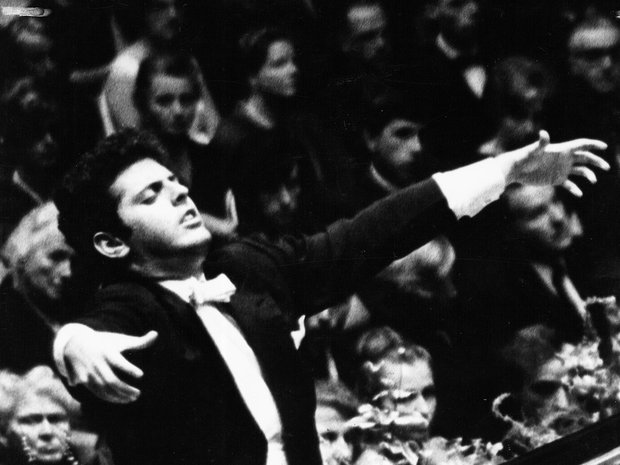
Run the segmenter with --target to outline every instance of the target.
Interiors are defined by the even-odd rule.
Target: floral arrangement
[[[359,448],[362,458],[356,463],[366,463],[363,458],[365,452],[370,451],[373,457],[379,456],[384,464],[410,465],[493,465],[505,462],[498,454],[503,449],[501,444],[484,443],[481,439],[466,443],[460,438],[450,440],[440,437],[427,438],[428,421],[419,414],[403,415],[395,411],[382,410],[369,404],[365,404],[360,407],[358,415],[347,422],[348,436]],[[382,463],[374,458],[367,463]]]

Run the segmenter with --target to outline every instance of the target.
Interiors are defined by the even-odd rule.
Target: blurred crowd
[[[80,313],[101,276],[84,266],[58,230],[57,211],[50,199],[57,183],[76,158],[106,136],[127,127],[150,131],[166,151],[168,166],[187,187],[213,236],[212,249],[241,237],[276,242],[288,234],[310,234],[436,172],[448,170],[537,141],[539,130],[548,130],[554,141],[583,137],[602,139],[609,145],[603,156],[612,168],[577,199],[561,188],[511,186],[498,202],[385,269],[344,302],[306,320],[306,334],[300,349],[317,381],[317,421],[325,464],[409,463],[411,453],[433,463],[496,463],[542,444],[533,437],[553,439],[617,412],[619,311],[613,300],[586,297],[620,295],[620,23],[612,1],[574,0],[539,2],[529,0],[213,0],[208,2],[175,0],[0,0],[0,463],[114,463],[99,444],[97,428],[54,376],[51,346],[57,328]]]

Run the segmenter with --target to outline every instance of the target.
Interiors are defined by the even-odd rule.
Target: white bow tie
[[[203,276],[201,279],[191,278],[188,282],[191,291],[190,296],[190,303],[195,306],[200,306],[210,302],[230,302],[231,297],[236,292],[236,288],[226,275],[222,274],[213,279],[207,281]]]

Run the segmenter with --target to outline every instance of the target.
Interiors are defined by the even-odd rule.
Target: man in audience
[[[74,252],[66,243],[62,235],[58,230],[57,211],[53,203],[49,202],[33,210],[24,217],[9,238],[2,251],[3,258],[8,264],[9,272],[0,286],[0,368],[8,368],[14,371],[20,372],[42,364],[52,365],[50,350],[56,329],[68,319],[67,302],[68,283],[72,275],[71,260]]]
[[[620,138],[618,113],[620,109],[617,97],[620,86],[620,28],[615,19],[594,10],[574,25],[566,43],[567,75],[552,120],[560,137],[569,138],[577,133],[603,139],[609,143],[609,149],[602,155],[612,165],[612,170],[600,178],[600,183],[594,188],[588,189],[588,195],[577,205],[585,227],[584,250],[580,252],[583,263],[589,263],[587,280],[590,292],[600,294],[617,294],[620,290],[620,252],[617,238],[620,231],[620,220],[618,214],[620,210],[620,173],[617,160]]]
[[[561,342],[578,342],[584,334],[585,305],[568,272],[565,258],[571,247],[582,234],[581,224],[575,212],[565,205],[562,191],[551,186],[523,186],[508,189],[497,211],[488,210],[486,218],[482,217],[475,231],[486,231],[503,223],[503,227],[495,235],[497,239],[487,236],[481,241],[456,248],[458,257],[454,279],[460,296],[457,310],[450,315],[452,328],[451,334],[467,372],[462,381],[452,380],[456,383],[472,383],[473,387],[463,388],[472,394],[472,399],[464,405],[462,399],[454,399],[457,403],[478,413],[469,413],[470,417],[481,416],[490,408],[489,402],[496,396],[514,388],[501,353],[508,341],[522,328],[537,324],[544,324],[556,331]]]
[[[325,91],[321,99],[322,109],[329,123],[329,128],[343,140],[352,155],[357,155],[364,147],[359,142],[361,134],[361,117],[364,104],[371,101],[390,87],[390,75],[392,71],[391,46],[388,31],[388,19],[381,0],[348,0],[337,17],[338,29],[338,48]]]
[[[302,367],[290,333],[300,315],[318,312],[352,292],[395,257],[402,256],[453,225],[460,216],[472,216],[501,193],[509,183],[562,184],[575,188],[566,178],[571,172],[594,178],[589,168],[574,168],[575,162],[606,168],[605,164],[587,150],[607,147],[600,141],[579,140],[552,145],[543,131],[539,142],[453,172],[440,173],[389,197],[358,214],[354,219],[337,222],[314,236],[288,237],[276,244],[241,241],[221,250],[204,262],[210,236],[187,193],[171,172],[158,162],[163,155],[148,135],[127,131],[104,140],[92,153],[85,155],[66,178],[57,195],[61,230],[82,257],[111,272],[85,317],[61,330],[55,342],[55,357],[61,371],[75,383],[86,383],[107,402],[84,394],[84,403],[103,425],[117,464],[142,462],[168,464],[207,461],[230,464],[257,460],[291,464],[321,463],[313,417],[315,407],[313,387]],[[139,390],[116,378],[115,368],[139,378]],[[134,366],[119,353],[124,349],[150,346],[131,355]],[[227,273],[237,286],[224,276],[205,284],[205,276],[223,272]],[[126,334],[100,333],[92,330],[114,331]]]
[[[423,107],[427,120],[432,121],[427,130],[429,147],[437,157],[441,159],[443,168],[461,166],[476,159],[476,152],[480,144],[491,135],[493,128],[492,119],[489,109],[489,59],[484,56],[483,43],[481,42],[482,8],[478,0],[436,0],[436,7],[439,32],[434,42],[417,56],[412,58],[413,64],[405,83],[415,92],[416,98],[413,102]]]

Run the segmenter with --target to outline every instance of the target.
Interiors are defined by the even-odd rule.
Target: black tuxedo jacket
[[[428,180],[373,205],[351,220],[344,220],[330,226],[325,232],[307,237],[282,239],[277,245],[250,239],[231,245],[210,258],[206,266],[207,275],[224,271],[239,288],[230,303],[220,308],[233,317],[256,355],[279,411],[283,427],[283,445],[290,465],[321,463],[313,416],[315,407],[313,384],[303,368],[290,336],[293,321],[301,314],[320,311],[344,296],[395,258],[424,243],[456,221],[435,181]],[[80,393],[84,410],[101,424],[118,465],[155,464],[264,464],[266,457],[266,440],[244,403],[222,358],[193,308],[175,295],[152,281],[135,278],[124,278],[98,292],[91,312],[78,321],[96,329],[140,335],[151,329],[158,331],[159,336],[153,347],[129,355],[146,373],[138,384],[142,394],[136,402],[126,405],[115,405],[99,401],[85,392]]]

